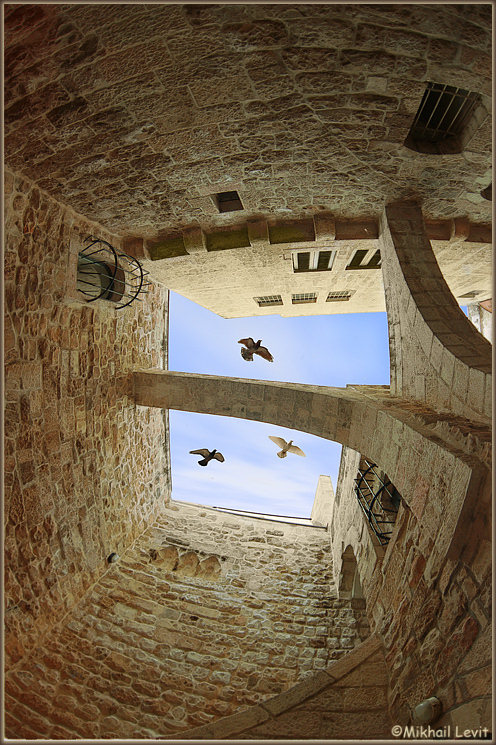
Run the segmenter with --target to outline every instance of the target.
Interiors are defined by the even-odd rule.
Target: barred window
[[[292,294],[292,304],[311,303],[315,303],[317,299],[317,293],[300,293],[298,294]]]
[[[259,307],[283,305],[282,296],[280,295],[270,295],[266,296],[255,297],[254,300],[258,303]]]
[[[428,82],[421,103],[404,144],[410,149],[422,153],[435,153],[440,154],[459,153],[487,114],[479,94],[464,89],[438,83]]]
[[[345,301],[349,300],[352,295],[356,292],[347,290],[345,291],[333,291],[329,292],[325,302],[341,301]]]

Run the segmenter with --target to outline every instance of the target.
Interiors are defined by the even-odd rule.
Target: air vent
[[[301,293],[299,294],[292,294],[292,304],[315,303],[317,300],[317,293]]]
[[[408,148],[421,153],[457,153],[462,151],[463,145],[462,136],[470,123],[476,111],[481,106],[481,98],[479,94],[452,86],[429,82],[425,91],[413,123],[404,144]]]
[[[254,301],[258,303],[259,307],[275,306],[279,305],[283,305],[282,296],[280,295],[271,295],[267,296],[254,297]]]
[[[329,292],[325,302],[345,301],[349,300],[352,295],[355,291],[335,291]]]
[[[222,192],[215,195],[215,203],[220,213],[242,210],[244,209],[237,191],[231,191],[229,192]]]

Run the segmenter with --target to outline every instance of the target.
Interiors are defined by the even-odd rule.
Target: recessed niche
[[[244,208],[237,191],[231,191],[218,193],[213,197],[218,210],[222,213],[243,210]]]

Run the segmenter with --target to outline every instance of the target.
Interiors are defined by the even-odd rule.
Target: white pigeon
[[[288,452],[296,454],[301,456],[306,457],[305,454],[298,446],[294,445],[292,440],[287,442],[282,438],[275,436],[268,436],[278,447],[283,448],[276,455],[280,458],[285,458]]]

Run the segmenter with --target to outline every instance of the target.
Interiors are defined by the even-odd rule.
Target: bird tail
[[[287,457],[287,453],[281,450],[281,451],[278,452],[277,455],[279,458],[283,458]]]
[[[206,466],[208,465],[208,461],[204,460],[202,460],[197,463],[201,466]]]

